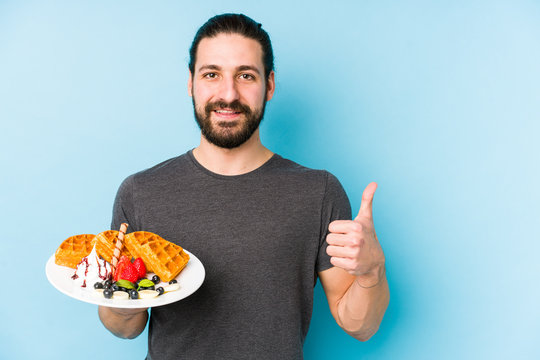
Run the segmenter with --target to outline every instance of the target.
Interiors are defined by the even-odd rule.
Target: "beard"
[[[253,109],[237,100],[230,103],[222,101],[211,102],[206,104],[203,109],[199,109],[193,96],[193,102],[195,118],[203,136],[211,143],[221,148],[232,149],[241,145],[249,139],[258,128],[264,116],[266,101],[263,101],[261,108]],[[244,117],[234,121],[212,121],[211,117],[212,111],[225,108],[242,114]]]

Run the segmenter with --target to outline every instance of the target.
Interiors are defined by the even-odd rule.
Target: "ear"
[[[275,76],[274,71],[271,71],[267,79],[266,84],[266,101],[270,101],[272,98],[274,93],[275,87]]]
[[[189,71],[189,77],[187,87],[188,85],[188,94],[191,98],[193,96],[192,92],[193,82],[193,77],[191,71]]]

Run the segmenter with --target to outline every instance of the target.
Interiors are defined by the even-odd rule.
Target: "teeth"
[[[216,110],[217,113],[224,114],[232,114],[236,113],[235,111],[221,110]]]

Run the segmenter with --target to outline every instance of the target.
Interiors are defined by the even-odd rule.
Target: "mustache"
[[[205,111],[208,116],[211,111],[225,108],[233,111],[245,113],[246,115],[250,115],[251,111],[250,107],[242,103],[238,100],[234,100],[233,102],[228,103],[224,101],[219,101],[207,103],[205,107]]]

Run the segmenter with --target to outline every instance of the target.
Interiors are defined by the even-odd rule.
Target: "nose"
[[[224,78],[220,83],[219,92],[218,97],[225,102],[230,103],[234,101],[239,99],[239,94],[236,82],[231,78]]]

